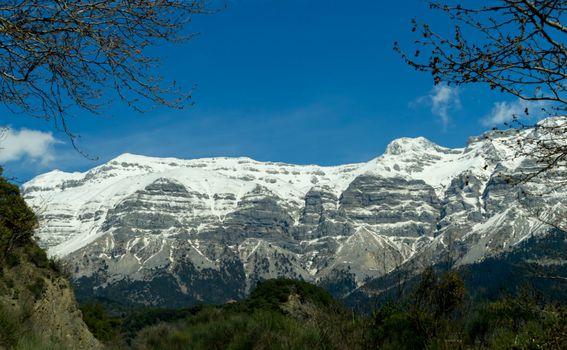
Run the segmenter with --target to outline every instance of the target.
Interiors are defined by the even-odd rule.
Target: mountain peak
[[[434,143],[423,137],[419,137],[411,138],[407,137],[403,137],[394,140],[390,142],[386,149],[385,154],[393,155],[397,155],[402,154],[408,152],[416,152],[423,151],[424,149],[435,148],[440,147]]]
[[[158,159],[162,159],[164,158],[153,157],[136,154],[126,152],[126,153],[121,154],[111,160],[110,162],[119,162],[134,163],[138,163],[145,162]]]
[[[563,115],[565,116],[560,116],[550,117],[540,120],[537,124],[538,126],[549,127],[562,126],[567,123],[567,115]]]

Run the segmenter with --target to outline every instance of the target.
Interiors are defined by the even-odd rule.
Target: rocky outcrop
[[[59,273],[53,270],[41,254],[40,248],[31,246],[16,249],[10,253],[10,259],[17,259],[17,262],[3,260],[0,264],[0,318],[8,318],[0,321],[4,326],[8,326],[2,322],[8,321],[16,343],[22,337],[33,337],[46,344],[55,343],[74,349],[98,349],[102,347],[89,331],[82,319],[81,311],[78,309],[73,290],[68,280]],[[0,339],[0,347],[2,343],[6,344],[8,340]],[[34,257],[29,257],[31,251]]]
[[[81,312],[78,308],[72,287],[66,279],[60,277],[46,284],[41,298],[35,302],[31,318],[32,326],[41,337],[45,339],[60,339],[61,343],[74,349],[93,349],[102,348],[99,343],[92,335],[82,320]]]
[[[416,237],[427,235],[432,235],[439,215],[439,204],[434,189],[421,180],[409,180],[398,178],[386,178],[368,175],[364,175],[356,178],[343,193],[340,200],[340,214],[358,223],[377,225],[380,229],[380,233],[393,236]]]

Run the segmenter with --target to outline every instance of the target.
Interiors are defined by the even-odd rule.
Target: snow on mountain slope
[[[292,206],[300,206],[306,193],[315,185],[329,187],[338,197],[356,177],[363,174],[369,174],[386,177],[397,177],[421,179],[440,191],[459,173],[482,162],[482,157],[469,157],[463,149],[451,150],[437,146],[423,138],[410,139],[406,138],[394,141],[388,146],[386,154],[367,163],[330,167],[311,165],[304,166],[269,162],[258,162],[248,158],[214,158],[190,160],[182,160],[174,158],[155,158],[129,154],[124,154],[104,164],[84,173],[66,173],[57,170],[38,176],[23,186],[28,202],[42,214],[42,205],[56,206],[55,215],[42,215],[48,220],[56,221],[57,215],[67,223],[60,222],[65,231],[55,236],[53,231],[39,231],[38,236],[49,248],[51,254],[63,256],[87,244],[97,238],[96,221],[86,221],[76,220],[85,212],[105,212],[138,190],[162,178],[172,179],[197,192],[208,195],[209,199],[207,211],[220,219],[235,208],[239,200],[257,185],[264,187]],[[236,197],[231,206],[219,207],[215,195],[231,194]],[[64,227],[74,227],[73,233]],[[75,219],[74,223],[69,223],[68,219]],[[98,221],[105,219],[101,216]]]
[[[260,279],[278,276],[294,277],[318,282],[340,296],[376,277],[381,276],[409,262],[433,263],[450,250],[460,259],[457,263],[469,263],[511,247],[527,236],[544,232],[548,227],[534,218],[533,211],[551,207],[553,215],[562,215],[564,193],[548,193],[535,203],[526,203],[517,196],[522,186],[513,186],[502,181],[500,174],[517,174],[530,160],[516,157],[509,145],[517,138],[534,131],[525,130],[520,133],[506,133],[472,138],[466,148],[452,149],[441,147],[423,138],[403,138],[391,142],[383,155],[368,162],[330,167],[254,161],[249,158],[213,158],[186,160],[124,154],[84,173],[51,172],[37,177],[23,186],[24,197],[41,218],[36,237],[49,253],[62,258],[71,266],[76,282],[83,294],[108,296],[142,303],[155,299],[155,304],[172,306],[203,301],[220,301],[242,296]]]

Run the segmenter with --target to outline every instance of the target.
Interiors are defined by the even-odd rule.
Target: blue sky
[[[0,124],[12,127],[8,137],[4,137],[4,156],[0,150],[0,160],[9,175],[23,182],[36,175],[56,168],[68,171],[83,171],[126,152],[155,156],[190,158],[217,156],[247,156],[260,160],[329,165],[368,160],[381,154],[391,140],[405,136],[423,136],[441,145],[453,147],[465,146],[468,137],[487,129],[486,117],[506,118],[506,113],[518,102],[495,94],[480,86],[458,88],[434,87],[429,75],[417,72],[405,65],[392,49],[393,42],[397,41],[411,49],[410,20],[415,17],[432,23],[443,30],[450,23],[428,10],[424,1],[412,0],[394,2],[353,0],[348,2],[329,0],[234,0],[221,13],[195,18],[189,29],[201,34],[186,44],[158,48],[163,62],[160,72],[166,79],[175,79],[179,85],[188,88],[197,85],[193,94],[195,105],[182,111],[159,108],[140,115],[117,101],[99,116],[79,113],[70,121],[72,129],[81,136],[79,143],[84,151],[99,158],[93,161],[80,156],[70,145],[65,135],[54,130],[51,123],[0,110]]]

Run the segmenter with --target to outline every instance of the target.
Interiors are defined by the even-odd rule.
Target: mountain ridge
[[[158,305],[228,300],[243,297],[258,280],[276,277],[298,278],[318,283],[343,295],[373,279],[412,263],[416,272],[426,265],[434,264],[448,254],[455,256],[455,265],[472,263],[510,248],[528,237],[544,234],[551,228],[531,213],[542,209],[562,216],[564,193],[549,193],[536,200],[521,199],[520,191],[546,186],[542,183],[511,185],[504,176],[517,176],[533,165],[533,160],[516,156],[513,144],[517,138],[536,134],[532,128],[519,131],[487,134],[471,139],[466,147],[454,149],[439,146],[422,137],[396,139],[389,144],[384,154],[367,162],[333,166],[298,165],[275,162],[259,162],[246,157],[232,158],[222,157],[186,160],[125,154],[83,173],[53,172],[40,176],[23,185],[24,197],[40,217],[41,227],[36,233],[39,243],[71,266],[76,283],[83,284],[85,292],[139,301],[156,298]],[[165,293],[159,283],[172,288]],[[205,292],[215,287],[214,297]]]

